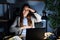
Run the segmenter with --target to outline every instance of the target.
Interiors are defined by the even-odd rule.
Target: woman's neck
[[[24,17],[25,18],[26,18],[25,14]]]

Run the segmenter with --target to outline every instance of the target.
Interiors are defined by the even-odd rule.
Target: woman
[[[35,28],[34,23],[36,22],[40,22],[41,20],[41,16],[38,14],[37,14],[35,10],[31,9],[29,5],[28,4],[24,4],[20,13],[20,17],[17,17],[12,26],[11,27],[10,33],[11,32],[15,32],[16,34],[20,34],[24,36],[22,37],[26,37],[26,29],[29,28]],[[19,27],[16,27],[17,23]],[[22,28],[23,30],[21,34],[21,32]]]

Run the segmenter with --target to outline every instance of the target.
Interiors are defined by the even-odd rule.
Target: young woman
[[[28,4],[24,4],[22,8],[20,13],[20,17],[17,17],[15,21],[14,22],[11,27],[10,32],[15,32],[16,34],[20,34],[24,36],[22,37],[26,37],[26,29],[29,28],[27,29],[31,28],[35,28],[34,23],[37,22],[41,22],[41,16],[39,14],[38,15],[36,11],[31,8],[30,7]],[[21,29],[23,29],[22,33],[21,34]],[[17,23],[19,27],[16,27]]]

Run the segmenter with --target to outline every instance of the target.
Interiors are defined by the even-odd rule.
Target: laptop
[[[26,40],[44,40],[44,36],[45,38],[44,33],[46,32],[45,28],[30,28],[32,29],[27,29],[26,34]]]

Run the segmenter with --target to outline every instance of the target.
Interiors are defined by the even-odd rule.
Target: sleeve
[[[16,28],[17,23],[17,19],[18,19],[17,17],[13,23],[10,28],[10,32],[17,32],[18,30],[17,29],[19,28]]]
[[[42,21],[41,17],[38,13],[34,13],[34,14],[36,18],[35,20],[34,18],[34,22],[41,22]]]

